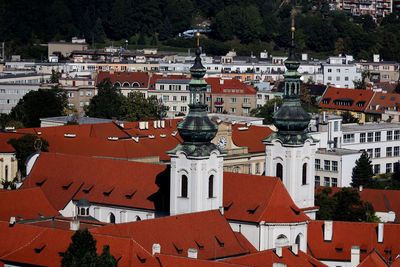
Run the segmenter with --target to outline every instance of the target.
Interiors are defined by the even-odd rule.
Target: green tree
[[[124,98],[123,105],[122,103],[121,109],[122,119],[129,121],[136,121],[144,119],[153,119],[160,118],[160,114],[158,108],[159,104],[156,98],[152,97],[146,99],[141,93],[137,92],[133,92],[128,95],[128,97]]]
[[[23,97],[13,109],[11,110],[10,117],[12,120],[21,121],[25,127],[40,127],[40,118],[52,117],[59,116],[63,115],[68,103],[67,98],[66,92],[58,87],[55,87],[51,89],[40,89],[37,91],[31,91],[23,96]]]
[[[356,160],[355,166],[352,171],[352,181],[351,185],[354,187],[358,187],[361,185],[365,187],[368,187],[372,185],[373,179],[373,171],[370,158],[368,156],[367,152],[363,151],[363,152],[358,160]]]
[[[8,142],[16,151],[16,157],[18,161],[18,168],[23,176],[26,174],[26,169],[25,162],[29,156],[36,152],[38,149],[47,153],[49,144],[44,138],[39,138],[36,136],[31,134],[27,134],[19,138],[11,138]]]
[[[115,118],[119,119],[121,116],[121,106],[124,100],[124,97],[116,86],[111,83],[110,79],[106,78],[98,84],[98,94],[92,98],[87,109],[86,114],[91,117],[106,118],[110,119]]]
[[[341,114],[342,118],[342,122],[343,124],[352,123],[358,123],[359,121],[359,119],[353,116],[349,111],[346,111]]]
[[[256,117],[264,118],[263,123],[266,124],[272,124],[273,122],[273,118],[272,118],[274,111],[274,109],[280,107],[282,103],[282,99],[280,98],[274,98],[270,100],[269,100],[262,106],[251,110],[250,115]]]
[[[89,231],[86,229],[76,231],[74,235],[72,235],[71,239],[72,241],[69,246],[63,255],[61,263],[61,267],[78,267],[82,266],[89,267],[94,266],[92,267],[99,266],[110,267],[117,266],[117,260],[110,254],[109,245],[104,245],[102,254],[99,257],[96,252],[96,245],[97,241],[93,237]]]
[[[59,78],[61,77],[61,73],[52,69],[52,73],[50,79],[50,83],[53,83],[58,84],[59,82]]]
[[[316,216],[318,220],[352,221],[357,221],[378,222],[379,220],[375,215],[374,207],[368,202],[363,202],[360,198],[358,191],[351,188],[343,188],[339,191],[332,195],[332,188],[324,188],[318,190],[315,196],[315,204],[319,206],[319,210]]]

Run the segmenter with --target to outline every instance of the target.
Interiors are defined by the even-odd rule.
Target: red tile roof
[[[398,107],[400,106],[400,96],[399,94],[389,93],[376,92],[369,106],[368,107],[367,112],[376,113],[384,113],[386,109],[387,110],[394,111],[399,111]]]
[[[65,217],[59,216],[54,218],[49,218],[38,220],[34,220],[26,222],[24,222],[24,224],[43,227],[46,228],[54,228],[64,230],[69,230],[70,228],[70,223],[73,218],[71,217]],[[109,224],[97,221],[89,220],[85,220],[79,219],[80,223],[80,229],[83,230],[86,228],[89,229],[99,227]]]
[[[300,250],[298,250],[298,255],[294,254],[289,247],[283,247],[282,250],[282,257],[278,257],[275,252],[275,248],[273,251],[272,249],[243,256],[239,257],[231,258],[223,260],[225,262],[233,263],[238,264],[242,264],[248,266],[268,267],[273,266],[273,263],[282,263],[288,266],[316,267],[318,266],[322,267],[327,266],[309,255],[308,255]]]
[[[0,223],[0,260],[7,262],[11,262],[43,266],[60,266],[61,258],[60,253],[65,252],[71,241],[72,231],[68,231],[49,228],[44,228],[32,226],[17,224],[12,227],[5,223]],[[129,238],[107,236],[94,234],[93,236],[97,241],[97,253],[101,254],[104,245],[110,245],[110,253],[118,260],[118,266],[141,266],[141,260],[146,262],[145,266],[159,266],[157,260],[153,257],[136,242]]]
[[[400,214],[400,190],[393,190],[369,189],[365,188],[360,192],[358,189],[354,188],[354,190],[358,191],[361,200],[372,204],[376,212],[388,212],[392,211],[397,214],[395,222],[399,222]],[[332,188],[332,194],[333,194],[341,190],[343,188]],[[315,188],[318,190],[326,187],[319,186]]]
[[[1,133],[0,136],[0,153],[11,153],[15,152],[15,150],[11,145],[7,143],[10,138],[11,140],[10,136],[14,136],[11,138],[17,138],[21,136],[17,136],[8,134]]]
[[[245,84],[234,78],[230,79],[223,79],[215,77],[211,77],[205,79],[208,84],[211,85],[211,93],[214,94],[240,95],[254,95],[256,94],[256,90],[252,87],[250,86],[246,86]]]
[[[355,111],[364,111],[368,108],[369,104],[372,99],[375,92],[370,90],[352,89],[342,88],[328,87],[321,99],[319,104],[319,108],[335,109]]]
[[[96,158],[62,154],[52,153],[41,153],[34,166],[31,172],[24,182],[21,188],[28,188],[40,186],[46,196],[55,207],[59,210],[63,209],[71,199],[77,200],[84,198],[93,203],[98,203],[155,210],[155,203],[148,198],[159,190],[158,182],[157,178],[162,176],[167,169],[167,165],[160,165],[137,162]],[[103,193],[112,187],[112,192],[107,195]],[[127,193],[131,194],[135,192],[134,197],[128,198]]]
[[[107,78],[109,78],[113,84],[117,82],[121,83],[121,87],[126,87],[123,85],[126,81],[127,82],[131,85],[128,87],[132,87],[134,83],[138,83],[140,85],[134,87],[141,88],[148,88],[149,86],[149,80],[150,78],[148,73],[146,72],[115,72],[112,74],[109,72],[99,72],[96,79],[96,84],[100,83],[102,81]]]
[[[90,230],[91,232],[117,236],[127,236],[133,238],[148,251],[152,251],[152,246],[155,242],[161,245],[161,254],[166,254],[178,256],[186,256],[188,248],[194,248],[198,249],[198,259],[213,259],[250,253],[248,249],[241,246],[225,218],[216,210],[212,211],[201,212],[141,221],[107,226]]]
[[[246,126],[242,124],[236,124],[232,126],[232,140],[235,145],[241,147],[248,147],[248,152],[250,153],[261,152],[265,151],[265,144],[261,141],[265,139],[274,131],[268,127],[256,126],[251,125],[247,130],[239,130],[240,127]]]
[[[150,79],[150,90],[154,90],[155,89],[155,85],[158,79],[159,80],[189,80],[191,79],[191,75],[189,74],[182,75],[172,74],[153,74]]]
[[[223,262],[214,261],[206,260],[194,259],[185,257],[181,257],[169,255],[158,254],[155,256],[159,261],[161,265],[161,266],[165,266],[170,267],[168,266],[181,267],[229,267],[242,266],[244,265],[240,265]]]
[[[283,184],[279,178],[244,174],[231,173],[225,172],[224,177],[223,203],[225,210],[225,216],[230,220],[234,220],[254,222],[258,223],[262,221],[274,223],[286,223],[305,222],[310,220],[294,203]]]
[[[20,216],[25,220],[43,217],[56,216],[60,214],[50,203],[43,192],[40,188],[32,188],[30,189],[18,190],[0,191],[0,203],[3,203],[0,206],[0,220],[9,221],[10,217],[14,217],[18,220],[18,216]]]
[[[375,249],[387,260],[400,253],[400,244],[398,241],[400,238],[400,225],[394,224],[384,224],[384,234],[383,243],[378,243],[377,236],[378,223],[345,222],[333,221],[333,230],[332,241],[328,242],[324,242],[324,221],[311,221],[308,225],[308,232],[307,236],[309,253],[316,258],[320,260],[350,261],[352,246],[360,246],[360,249],[365,251],[366,253],[361,252],[361,261],[367,257],[367,253]]]
[[[387,267],[389,266],[381,255],[374,249],[369,254],[357,267]]]

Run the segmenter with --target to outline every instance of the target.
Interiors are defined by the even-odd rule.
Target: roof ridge
[[[269,207],[271,203],[271,201],[272,195],[273,197],[277,188],[278,181],[276,180],[275,179],[273,189],[270,196],[271,196],[268,200],[268,202],[265,208],[263,213],[261,213],[258,219],[258,221],[260,221],[264,214],[266,210],[268,210]]]

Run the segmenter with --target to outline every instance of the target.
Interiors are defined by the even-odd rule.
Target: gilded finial
[[[197,47],[199,47],[199,45],[200,33],[198,30],[196,34],[197,43]]]
[[[292,40],[294,40],[295,26],[295,20],[294,22],[295,12],[296,14],[294,7],[293,7],[291,11],[292,20],[291,23],[291,32]]]

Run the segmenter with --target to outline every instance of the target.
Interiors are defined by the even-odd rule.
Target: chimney
[[[79,230],[80,228],[80,221],[76,219],[72,219],[70,223],[70,230],[75,231]]]
[[[292,245],[292,250],[293,254],[297,256],[298,254],[298,245],[299,244],[295,243]]]
[[[359,265],[360,261],[360,247],[358,246],[352,246],[351,249],[351,265],[349,266],[354,267],[355,267]]]
[[[14,217],[10,217],[10,218],[9,226],[12,227],[13,227],[16,222],[16,218]]]
[[[273,263],[273,267],[285,267],[288,266],[284,263]]]
[[[147,120],[145,123],[145,129],[149,129],[149,122]]]
[[[220,83],[221,85],[224,84],[224,81],[221,77],[220,79]]]
[[[324,241],[332,241],[333,229],[333,222],[331,221],[324,221]]]
[[[188,258],[198,259],[197,258],[197,249],[193,248],[189,248],[188,251]]]
[[[144,130],[145,128],[145,122],[144,121],[140,121],[139,124],[139,128],[140,130]]]
[[[363,190],[363,186],[361,184],[359,187],[359,192],[362,192]]]
[[[161,122],[161,128],[165,128],[165,121],[163,119]]]
[[[152,246],[152,255],[159,254],[161,253],[161,245],[157,243],[154,243]]]
[[[157,121],[154,120],[153,122],[153,126],[156,130],[157,128]]]
[[[383,243],[384,235],[384,224],[382,223],[378,223],[378,243]]]
[[[219,209],[220,214],[223,216],[224,214],[224,207],[222,206],[220,206]]]

